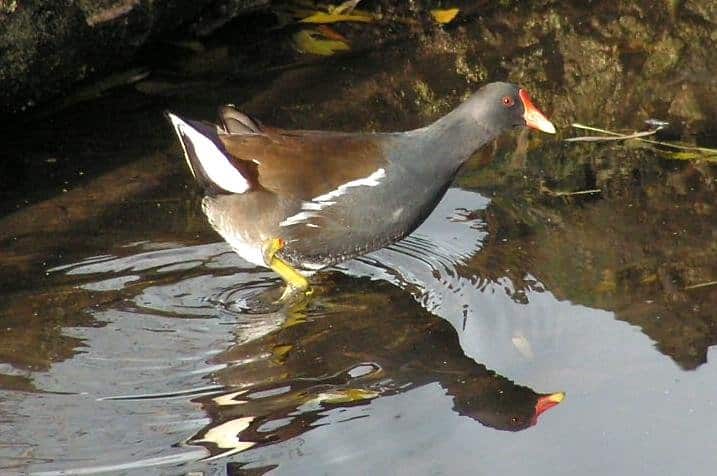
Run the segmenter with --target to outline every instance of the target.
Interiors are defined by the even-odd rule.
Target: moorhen
[[[460,168],[477,149],[509,129],[526,126],[554,134],[555,127],[533,104],[527,92],[513,84],[496,82],[485,85],[455,109],[429,126],[405,132],[381,133],[351,133],[324,131],[285,130],[266,126],[230,105],[220,107],[220,125],[184,119],[172,113],[166,113],[178,136],[191,172],[205,192],[202,208],[212,226],[242,258],[254,264],[271,268],[287,283],[280,301],[285,301],[300,293],[310,294],[307,276],[323,268],[384,247],[405,237],[421,224],[439,202]]]

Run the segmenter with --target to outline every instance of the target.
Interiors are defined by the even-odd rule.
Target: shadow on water
[[[4,472],[170,474],[202,471],[208,474],[466,474],[478,471],[511,474],[710,474],[717,462],[711,449],[717,417],[714,407],[716,321],[715,170],[713,162],[679,160],[665,151],[632,143],[568,144],[524,132],[493,144],[470,161],[430,218],[405,241],[315,276],[316,296],[303,308],[269,310],[256,304],[278,291],[276,278],[241,261],[209,229],[169,128],[161,122],[161,109],[171,107],[196,117],[211,118],[217,105],[231,100],[270,123],[299,128],[392,130],[416,127],[441,115],[484,80],[508,78],[524,85],[567,136],[566,124],[576,120],[616,129],[640,128],[647,117],[667,118],[674,124],[670,137],[714,147],[715,77],[715,49],[706,49],[715,20],[700,2],[685,2],[677,13],[645,6],[596,2],[590,15],[569,3],[497,8],[478,2],[481,12],[444,31],[423,31],[386,42],[380,51],[357,49],[353,56],[265,70],[247,80],[236,67],[240,50],[224,36],[207,42],[199,54],[171,51],[146,81],[34,123],[30,131],[13,136],[5,152],[20,160],[30,188],[5,187],[0,222],[0,419],[0,467]],[[251,54],[271,58],[260,41]],[[562,395],[568,399],[537,421]]]

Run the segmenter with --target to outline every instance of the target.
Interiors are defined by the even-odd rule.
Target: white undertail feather
[[[253,239],[247,235],[246,230],[232,219],[215,199],[211,197],[205,197],[202,201],[202,209],[212,227],[219,233],[238,255],[248,262],[257,266],[268,267],[265,261],[263,250],[261,244],[262,240]]]
[[[250,184],[230,162],[226,155],[221,151],[213,141],[205,136],[189,124],[174,114],[168,112],[168,117],[172,123],[179,138],[188,164],[192,173],[196,178],[197,174],[191,162],[185,141],[190,142],[204,174],[210,180],[218,187],[228,192],[237,193],[242,193],[250,189]]]

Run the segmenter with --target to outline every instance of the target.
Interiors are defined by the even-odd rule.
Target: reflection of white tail
[[[243,176],[230,159],[215,127],[197,121],[186,121],[174,114],[168,112],[167,117],[171,122],[180,141],[189,167],[196,179],[204,186],[215,186],[226,192],[237,193],[243,193],[251,187],[247,178]]]

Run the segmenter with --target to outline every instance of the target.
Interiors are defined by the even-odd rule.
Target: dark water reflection
[[[276,278],[239,260],[209,229],[199,211],[198,197],[160,113],[166,106],[208,119],[217,104],[233,100],[269,122],[290,126],[353,129],[406,129],[435,118],[485,77],[508,77],[526,85],[558,125],[577,120],[617,128],[641,127],[641,120],[658,115],[678,125],[671,134],[714,148],[715,79],[703,70],[715,65],[714,51],[697,48],[710,35],[696,2],[687,2],[678,18],[632,5],[617,8],[598,2],[589,18],[578,7],[534,6],[517,20],[513,10],[489,9],[446,33],[421,34],[347,59],[316,62],[241,82],[210,77],[232,57],[224,39],[206,62],[190,56],[180,64],[164,64],[143,84],[63,112],[13,137],[4,153],[22,161],[30,187],[4,187],[0,235],[0,419],[0,472],[158,474],[448,474],[712,474],[717,458],[712,450],[716,427],[714,345],[717,341],[717,303],[714,193],[717,177],[712,163],[677,161],[658,150],[627,144],[567,144],[534,134],[517,134],[493,145],[472,160],[431,217],[405,241],[316,276],[314,298],[304,307],[278,310],[261,303],[278,292]],[[600,193],[558,197],[555,192],[592,189]],[[565,391],[568,397],[555,408],[556,394]]]

